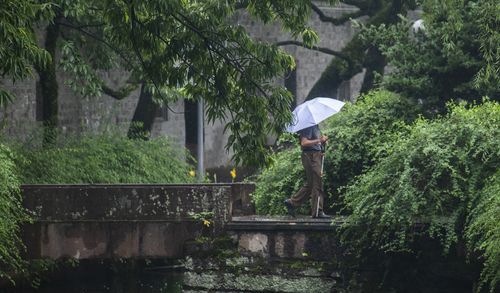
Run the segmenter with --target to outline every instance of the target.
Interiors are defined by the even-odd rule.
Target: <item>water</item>
[[[77,266],[73,267],[60,266],[54,271],[46,275],[42,280],[40,285],[36,288],[26,284],[20,284],[14,288],[0,289],[0,293],[116,293],[178,293],[182,292],[183,268],[176,262],[168,261],[167,263],[163,262],[150,263],[126,261],[126,263],[122,262],[105,263],[99,262],[91,262],[81,263]]]
[[[150,260],[80,261],[77,266],[60,265],[54,270],[45,274],[39,287],[33,288],[27,284],[20,284],[16,287],[0,288],[0,293],[169,293],[192,292],[294,292],[298,293],[351,292],[412,292],[439,293],[446,292],[463,293],[472,292],[473,282],[478,277],[469,273],[476,270],[469,268],[460,269],[456,262],[437,262],[419,269],[414,261],[408,262],[401,260],[399,266],[393,262],[391,273],[381,270],[374,270],[373,265],[348,271],[339,269],[338,264],[320,262],[312,260],[266,260],[250,257],[222,255],[216,258],[204,257],[176,260]],[[384,285],[392,290],[386,290],[379,286],[381,280],[385,281]]]

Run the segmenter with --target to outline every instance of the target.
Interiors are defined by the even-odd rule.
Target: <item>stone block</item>
[[[239,250],[244,253],[248,253],[255,254],[264,257],[270,256],[269,255],[268,238],[266,234],[260,233],[245,233],[240,236],[238,244],[239,246]]]

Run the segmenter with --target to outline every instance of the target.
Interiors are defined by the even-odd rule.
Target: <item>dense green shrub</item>
[[[340,201],[339,196],[341,189],[349,184],[360,174],[375,163],[378,159],[387,155],[393,147],[394,138],[407,131],[406,125],[417,118],[418,107],[409,100],[397,94],[386,91],[375,91],[359,98],[354,105],[347,105],[347,109],[327,120],[324,133],[329,136],[325,164],[325,190],[336,202]]]
[[[304,172],[301,163],[301,153],[299,147],[294,148],[285,150],[272,156],[274,161],[269,168],[264,170],[258,177],[256,181],[256,189],[253,194],[253,198],[255,205],[257,214],[285,214],[283,202],[285,198],[288,198],[299,189],[304,184],[305,178]]]
[[[23,263],[20,256],[23,245],[18,235],[19,231],[19,225],[28,219],[26,212],[22,206],[19,186],[20,182],[16,172],[14,161],[14,155],[10,149],[4,145],[0,144],[0,279],[4,278],[8,278],[14,273],[21,271],[23,267]]]
[[[355,104],[346,104],[340,113],[333,116],[321,125],[322,132],[330,137],[327,148],[325,160],[325,174],[324,181],[325,191],[328,196],[327,203],[339,204],[339,188],[348,185],[353,179],[376,161],[378,157],[384,157],[392,147],[390,143],[394,141],[393,136],[397,136],[399,132],[406,130],[405,123],[415,120],[417,108],[406,99],[396,94],[385,91],[375,91],[359,98]],[[263,171],[256,179],[257,186],[253,195],[256,205],[257,212],[261,214],[281,214],[286,213],[282,202],[285,198],[289,197],[301,187],[305,179],[300,158],[300,151],[297,138],[294,142],[294,147],[278,153],[274,156],[275,163],[269,168]]]
[[[388,253],[408,252],[421,254],[427,251],[418,251],[417,241],[422,238],[439,240],[442,253],[447,253],[452,246],[464,241],[464,237],[472,238],[470,250],[482,251],[486,266],[482,276],[492,283],[498,281],[499,264],[498,241],[500,236],[498,226],[498,178],[493,179],[500,163],[500,149],[498,145],[500,138],[500,105],[486,100],[481,106],[453,105],[448,116],[433,120],[420,119],[412,127],[408,134],[399,138],[393,143],[388,155],[382,158],[369,170],[357,178],[346,190],[344,201],[349,212],[343,232],[343,239],[353,251],[361,255],[368,250],[375,249]]]
[[[469,246],[469,250],[472,256],[476,253],[482,254],[484,261],[484,268],[481,275],[482,285],[488,284],[492,290],[500,284],[500,172],[498,171],[486,185],[481,192],[477,194],[477,198],[472,200],[479,202],[472,205],[472,210],[469,216],[469,220],[466,232],[466,236]]]
[[[133,140],[116,135],[91,135],[78,138],[67,139],[63,142],[50,146],[41,147],[25,146],[17,147],[24,160],[18,162],[21,170],[22,182],[26,184],[43,183],[52,184],[75,183],[174,183],[193,182],[194,178],[189,175],[190,166],[184,162],[185,150],[181,147],[176,148],[165,138],[158,138],[150,140]]]

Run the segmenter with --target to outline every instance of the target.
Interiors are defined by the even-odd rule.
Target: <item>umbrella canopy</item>
[[[337,113],[338,113],[345,103],[341,101],[335,99],[323,97],[318,97],[311,100],[305,102],[296,107],[293,113],[293,123],[286,128],[286,132],[296,132],[298,131],[320,123],[320,122]]]

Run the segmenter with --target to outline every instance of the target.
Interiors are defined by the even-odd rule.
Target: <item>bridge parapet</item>
[[[205,212],[213,212],[211,233],[220,233],[229,220],[234,210],[243,215],[248,208],[248,194],[253,188],[253,184],[203,184],[177,185],[139,184],[113,185],[99,184],[97,185],[22,185],[25,207],[33,213],[35,223],[26,226],[24,236],[29,256],[34,258],[45,257],[56,259],[63,257],[88,258],[127,258],[182,257],[184,242],[201,234],[206,228],[190,215]]]

